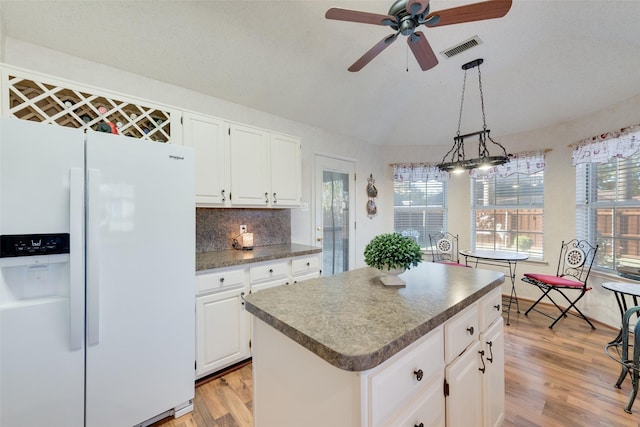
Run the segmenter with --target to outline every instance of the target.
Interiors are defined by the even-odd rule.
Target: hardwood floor
[[[552,331],[548,327],[550,320],[534,312],[527,317],[512,310],[510,326],[505,326],[505,364],[506,412],[503,426],[534,427],[605,426],[614,427],[640,426],[640,397],[634,406],[635,414],[626,414],[624,410],[631,386],[630,378],[626,379],[620,390],[613,386],[619,373],[619,365],[604,354],[604,345],[616,336],[617,331],[602,325],[596,324],[597,329],[593,332],[585,322],[572,316],[559,322]],[[241,368],[197,387],[193,413],[175,420],[169,419],[156,423],[153,427],[252,427],[252,391],[251,364]]]

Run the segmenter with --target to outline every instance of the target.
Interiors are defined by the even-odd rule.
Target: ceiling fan
[[[407,42],[422,70],[426,71],[437,65],[438,61],[431,47],[424,34],[420,31],[415,31],[418,26],[434,27],[483,20],[504,17],[511,7],[513,0],[491,0],[452,8],[430,13],[429,0],[396,0],[391,7],[387,15],[337,8],[330,8],[324,16],[328,19],[364,23],[390,27],[397,32],[385,37],[347,69],[352,72],[359,71],[386,48],[395,41],[399,34],[407,36]]]

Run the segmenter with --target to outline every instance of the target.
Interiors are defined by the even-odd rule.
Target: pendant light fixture
[[[502,145],[491,138],[489,129],[487,129],[484,107],[483,95],[480,66],[483,62],[482,58],[463,64],[464,75],[457,133],[454,139],[454,145],[443,158],[441,163],[436,166],[441,170],[447,172],[458,173],[475,168],[487,169],[493,166],[500,165],[508,162],[510,156]],[[477,66],[483,126],[482,130],[462,135],[460,133],[466,83],[467,70],[474,68]],[[467,159],[465,155],[465,138],[468,142],[472,137],[477,137],[478,151],[478,157]],[[487,141],[500,148],[502,152],[495,155],[491,155],[487,146]]]

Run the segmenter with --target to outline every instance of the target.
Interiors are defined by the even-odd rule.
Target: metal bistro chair
[[[605,346],[605,350],[607,355],[622,365],[622,369],[618,379],[614,387],[619,389],[627,374],[631,377],[632,387],[627,405],[624,410],[628,413],[632,413],[631,409],[638,392],[640,373],[640,322],[637,322],[633,328],[633,343],[630,342],[629,324],[631,317],[635,314],[637,318],[640,313],[640,307],[636,306],[631,308],[624,313],[621,335],[621,341],[613,341]],[[630,348],[633,356],[630,359]]]
[[[525,316],[533,310],[554,320],[549,329],[553,327],[561,318],[566,317],[567,313],[575,315],[586,321],[592,329],[596,329],[589,319],[580,311],[576,304],[591,288],[587,286],[587,281],[598,246],[593,246],[585,240],[574,239],[568,242],[562,242],[556,275],[552,275],[529,273],[523,275],[522,281],[538,287],[544,294],[525,312]],[[560,311],[560,315],[555,318],[551,315],[534,308],[546,297]],[[569,305],[563,309],[551,296],[555,293],[564,298]],[[573,299],[568,296],[573,292],[577,292],[577,296]],[[572,308],[578,313],[569,312]]]
[[[461,266],[467,266],[459,262],[458,242],[458,235],[454,235],[448,232],[441,232],[429,235],[430,245],[432,257],[432,262],[442,263],[450,265]]]

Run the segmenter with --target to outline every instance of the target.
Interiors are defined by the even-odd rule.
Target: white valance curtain
[[[579,141],[574,147],[572,157],[573,166],[584,163],[607,163],[614,157],[622,158],[626,159],[640,151],[640,125],[636,125],[609,132]]]
[[[435,164],[415,163],[404,163],[402,164],[393,164],[393,169],[394,181],[423,181],[425,182],[431,180],[442,182],[449,180],[449,173],[444,172],[437,168]]]
[[[494,166],[487,170],[473,169],[469,173],[472,179],[482,178],[491,178],[495,176],[506,177],[516,174],[532,175],[545,169],[545,151],[536,151],[534,152],[525,152],[513,155],[510,159],[510,161],[502,165]]]

